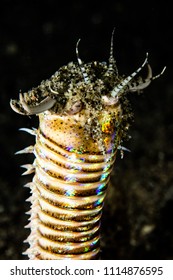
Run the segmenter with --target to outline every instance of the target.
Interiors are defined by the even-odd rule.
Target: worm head
[[[148,52],[143,63],[139,68],[130,75],[125,77],[119,75],[115,60],[113,54],[113,31],[111,39],[110,54],[108,63],[95,61],[84,64],[80,58],[78,49],[79,41],[77,42],[76,49],[77,62],[71,62],[59,69],[49,80],[43,81],[39,86],[34,88],[25,94],[19,93],[19,100],[11,100],[10,104],[13,110],[19,114],[28,115],[36,114],[40,115],[40,119],[47,118],[51,116],[55,116],[55,119],[59,118],[57,132],[62,125],[62,119],[71,123],[70,127],[74,130],[75,127],[74,138],[76,139],[77,135],[85,138],[84,141],[91,138],[97,146],[106,146],[106,150],[112,143],[116,143],[116,146],[120,145],[121,139],[125,136],[127,128],[132,115],[126,93],[131,92],[139,91],[145,88],[154,80],[164,73],[165,66],[159,75],[153,77],[151,68],[148,62]],[[147,67],[148,73],[146,78],[138,77],[143,67]],[[94,146],[93,150],[98,148]]]

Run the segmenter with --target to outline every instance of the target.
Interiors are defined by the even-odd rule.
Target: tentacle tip
[[[114,25],[113,29],[112,34],[114,34],[116,27]]]
[[[76,44],[76,51],[77,59],[79,59],[78,48],[79,44],[81,40],[80,38],[79,38]]]
[[[78,46],[81,40],[81,38],[79,38],[76,44],[76,46]]]
[[[148,60],[149,54],[150,53],[146,52],[146,56],[145,60],[143,64],[143,66],[148,63]]]
[[[167,67],[165,65],[164,67],[160,73],[160,74],[157,75],[152,78],[152,80],[154,80],[158,78],[162,75],[163,75],[163,74],[165,71]]]
[[[164,67],[161,72],[160,75],[162,75],[165,71],[167,67],[168,66],[164,66]]]

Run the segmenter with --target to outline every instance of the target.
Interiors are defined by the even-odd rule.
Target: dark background
[[[113,1],[60,1],[56,0],[42,1],[8,1],[1,0],[0,19],[0,133],[0,259],[25,259],[21,254],[27,246],[23,242],[29,232],[23,226],[28,223],[25,213],[29,208],[29,204],[24,201],[29,195],[29,191],[22,186],[33,178],[19,176],[22,172],[20,165],[31,162],[31,158],[24,156],[14,156],[15,152],[33,143],[33,137],[17,130],[21,127],[37,127],[38,121],[36,117],[31,118],[15,114],[9,106],[9,100],[17,98],[20,90],[24,92],[37,85],[44,79],[48,78],[61,66],[71,61],[76,61],[75,47],[77,40],[81,38],[79,49],[81,58],[86,62],[93,60],[107,61],[109,55],[110,39],[113,28],[115,27],[114,52],[120,74],[130,75],[144,61],[145,53],[149,51],[149,59],[154,74],[158,74],[166,64],[167,69],[164,75],[154,82],[140,95],[134,94],[130,96],[135,118],[130,131],[132,138],[125,146],[131,149],[131,153],[126,153],[123,161],[118,154],[105,205],[102,222],[102,259],[173,259],[173,225],[172,221],[173,205],[173,149],[172,145],[173,129],[172,117],[173,87],[173,54],[172,12],[171,1],[125,1],[121,0]]]

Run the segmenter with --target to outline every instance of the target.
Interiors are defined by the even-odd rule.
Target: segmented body
[[[81,126],[81,120],[71,117],[70,124],[68,117],[59,117],[46,114],[40,117],[40,129],[37,131],[36,144],[34,148],[34,152],[36,159],[34,163],[35,169],[35,175],[30,186],[32,190],[32,209],[30,226],[32,230],[28,240],[31,246],[27,253],[31,259],[62,259],[66,258],[75,259],[93,259],[97,258],[99,253],[100,229],[100,221],[103,203],[105,196],[110,173],[115,159],[115,153],[113,147],[113,142],[110,143],[111,147],[108,152],[103,155],[95,147],[91,148],[93,139],[87,139],[87,143],[81,143],[82,136],[84,132]],[[79,144],[86,150],[91,150],[91,153],[82,152],[78,153],[72,150],[77,150]],[[69,134],[73,143],[73,148],[68,144],[69,140]],[[77,140],[77,135],[79,138],[79,142]],[[54,132],[54,124],[56,128]]]
[[[98,259],[100,248],[100,223],[103,204],[110,175],[116,156],[117,149],[122,147],[122,141],[127,135],[131,113],[125,93],[129,91],[138,91],[148,86],[151,81],[160,75],[153,78],[150,66],[147,63],[147,57],[141,67],[125,79],[119,76],[113,56],[113,35],[112,37],[109,64],[97,62],[83,64],[78,55],[78,43],[76,49],[78,64],[71,63],[61,68],[48,80],[44,81],[37,87],[26,93],[20,95],[19,101],[11,100],[11,107],[20,114],[28,115],[35,114],[39,115],[39,130],[32,131],[24,129],[32,134],[36,135],[36,144],[32,147],[28,147],[18,153],[34,152],[36,158],[32,165],[23,165],[27,170],[24,174],[35,172],[32,182],[27,184],[31,189],[32,195],[29,201],[31,201],[30,222],[31,233],[27,240],[31,246],[26,252],[30,259]],[[140,77],[134,82],[134,78],[146,64],[148,65],[148,77],[144,80]]]

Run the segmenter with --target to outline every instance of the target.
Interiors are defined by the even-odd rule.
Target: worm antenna
[[[153,77],[152,74],[152,70],[149,64],[147,65],[148,67],[148,74],[146,79],[140,82],[138,82],[138,84],[133,83],[135,84],[131,86],[130,84],[129,89],[130,92],[134,92],[140,90],[142,90],[148,86],[151,82],[152,81],[158,78],[163,74],[166,69],[166,65],[159,74]]]
[[[127,77],[112,90],[111,95],[113,97],[115,97],[119,95],[124,89],[128,84],[142,69],[148,62],[148,53],[146,53],[146,57],[142,65],[137,70]]]
[[[153,78],[152,73],[152,69],[150,65],[148,64],[147,63],[148,70],[148,74],[146,78],[146,79],[143,80],[143,79],[140,81],[138,81],[129,85],[129,90],[130,92],[134,92],[142,90],[148,86],[151,82]]]
[[[86,84],[90,83],[90,81],[85,69],[83,65],[82,61],[79,56],[78,47],[80,40],[81,39],[79,39],[76,45],[76,53],[77,59],[79,66],[84,78],[84,80]]]
[[[113,43],[114,37],[115,27],[112,32],[111,41],[110,49],[109,64],[108,68],[107,73],[111,73],[115,71],[115,72],[118,77],[118,70],[116,66],[116,62],[113,55]]]
[[[155,75],[157,76],[152,77],[152,80],[154,80],[158,78],[165,72],[166,68],[166,66],[164,66],[164,67],[160,73],[161,74]]]

